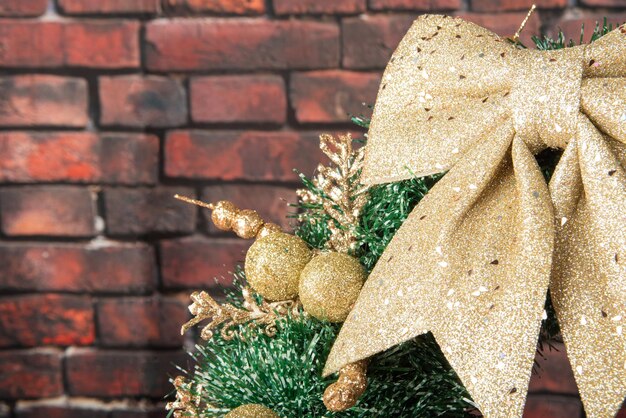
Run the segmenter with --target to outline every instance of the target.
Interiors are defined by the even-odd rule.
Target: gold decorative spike
[[[331,235],[328,245],[333,249],[339,252],[353,252],[356,242],[354,229],[358,222],[360,213],[367,200],[366,189],[360,183],[360,174],[363,163],[363,148],[354,149],[352,145],[353,140],[350,133],[336,137],[328,134],[320,135],[320,148],[331,161],[331,166],[318,165],[318,173],[311,182],[323,193],[317,193],[307,189],[301,189],[296,192],[303,203],[321,206],[319,208],[335,221],[329,223]]]

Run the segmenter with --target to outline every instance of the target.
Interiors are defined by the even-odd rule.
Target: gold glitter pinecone
[[[297,296],[300,274],[312,257],[312,253],[305,242],[296,236],[280,232],[275,232],[256,240],[249,249],[247,253],[244,267],[247,280],[252,289],[269,301],[278,301],[291,299]]]
[[[225,418],[281,418],[272,410],[262,405],[256,404],[248,404],[237,407],[225,415]]]
[[[306,266],[300,275],[299,294],[302,305],[306,312],[316,318],[333,322],[343,322],[350,312],[357,298],[366,279],[366,272],[357,259],[344,253],[328,252],[314,257]]]

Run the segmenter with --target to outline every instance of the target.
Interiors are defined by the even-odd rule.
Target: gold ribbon
[[[613,417],[626,395],[626,26],[621,27],[591,44],[554,51],[521,50],[484,28],[451,17],[430,15],[417,19],[395,52],[383,76],[370,128],[363,178],[370,185],[450,170],[417,206],[387,248],[366,283],[327,360],[325,375],[430,330],[477,405],[487,418],[522,417],[548,286],[588,418]],[[533,155],[549,146],[565,150],[548,187]]]

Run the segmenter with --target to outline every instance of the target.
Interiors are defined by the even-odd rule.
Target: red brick
[[[8,77],[0,77],[0,126],[54,126],[85,127],[89,119],[87,112],[88,101],[87,84],[83,79],[63,77],[48,75],[23,75]]]
[[[580,401],[575,398],[552,396],[545,396],[533,395],[528,397],[523,414],[523,418],[577,418],[581,416],[582,407]]]
[[[193,197],[196,193],[190,188],[185,187],[163,186],[156,188],[115,188],[105,189],[104,198],[107,235],[139,235],[151,233],[191,233],[195,229],[197,208],[173,198],[176,193]]]
[[[626,22],[626,13],[612,13],[608,14],[584,14],[582,18],[576,19],[563,19],[548,30],[548,34],[554,37],[556,36],[559,29],[563,30],[566,40],[573,39],[576,44],[580,43],[581,30],[584,24],[584,42],[587,43],[590,41],[591,35],[597,23],[602,25],[605,17],[607,18],[607,23],[612,24],[614,28]]]
[[[66,66],[92,68],[136,68],[140,65],[139,32],[140,26],[139,22],[119,20],[95,21],[77,21],[59,22],[55,21],[13,20],[1,19],[0,24],[0,67],[56,68]]]
[[[53,401],[47,401],[43,402],[39,401],[18,402],[15,411],[15,418],[39,418],[43,417],[48,418],[109,418],[109,410],[105,407],[101,407],[91,406],[97,401],[85,401],[85,406],[61,405],[56,399]]]
[[[30,350],[12,350],[0,351],[0,398],[6,399],[33,398],[42,398],[58,396],[63,393],[63,381],[61,365],[61,353],[53,349],[32,349]]]
[[[234,20],[230,19],[177,19],[151,21],[146,27],[146,64],[149,69],[155,71],[169,71],[176,70],[187,71],[216,70],[307,69],[337,67],[339,62],[339,30],[337,24],[308,21],[272,21],[261,19]]]
[[[505,11],[514,11],[523,10],[528,11],[534,3],[539,9],[555,9],[567,7],[567,0],[472,0],[471,5],[471,9],[476,12],[487,13],[497,13]],[[531,18],[539,20],[539,16],[534,16]]]
[[[195,14],[205,12],[220,14],[249,15],[256,15],[265,13],[265,4],[264,0],[163,0],[163,4],[164,8],[177,12],[181,12],[191,14]]]
[[[581,0],[582,4],[589,7],[594,7],[596,8],[605,7],[626,8],[626,3],[622,0]],[[608,12],[606,15],[610,15]]]
[[[620,410],[615,418],[626,418],[626,404],[624,404]]]
[[[4,267],[0,271],[0,289],[14,291],[52,291],[125,293],[142,293],[152,291],[155,287],[155,258],[151,247],[141,244],[112,245],[102,244],[96,245],[28,243],[6,243],[0,243],[0,265]]]
[[[38,16],[44,14],[47,8],[48,0],[3,0],[0,4],[0,16]]]
[[[160,241],[161,270],[163,286],[167,288],[202,289],[214,288],[217,282],[228,287],[232,282],[232,275],[228,272],[233,272],[238,264],[242,265],[245,258],[245,252],[252,242],[239,239],[208,239],[193,236],[180,239]]]
[[[73,345],[87,345],[94,343],[95,335],[93,313],[93,308],[89,298],[82,296],[54,295],[26,295],[0,298],[0,346],[6,347],[17,346],[56,345],[64,346]]]
[[[461,13],[457,16],[484,27],[494,32],[502,37],[512,37],[518,29],[521,23],[526,16],[527,12],[521,12],[517,13],[482,14],[468,13]],[[527,21],[528,22],[520,38],[523,43],[529,46],[533,45],[531,37],[540,33],[540,20],[536,15]]]
[[[273,3],[275,13],[280,15],[297,14],[354,14],[366,11],[366,0],[344,0],[340,1],[334,0],[274,0]]]
[[[104,134],[100,136],[91,133],[81,132],[46,133],[42,132],[1,132],[0,137],[0,182],[48,182],[57,181],[80,182],[100,182],[122,184],[155,183],[158,173],[158,138],[152,135],[136,134]]]
[[[385,68],[393,52],[415,19],[411,16],[401,15],[377,15],[343,19],[342,24],[342,34],[343,68],[360,69]]]
[[[279,76],[273,75],[254,75],[197,77],[190,81],[191,109],[192,118],[195,122],[214,123],[267,123],[282,124],[286,121],[287,103],[284,80]]]
[[[369,5],[372,10],[409,10],[428,11],[451,10],[455,10],[461,8],[461,0],[369,0]]]
[[[548,392],[553,393],[571,395],[578,395],[578,390],[572,370],[563,344],[554,344],[558,351],[551,350],[546,346],[541,355],[537,355],[536,362],[539,364],[538,373],[532,375],[530,383],[529,392],[535,392],[544,393]]]
[[[95,206],[91,192],[86,188],[71,186],[26,186],[0,189],[0,217],[2,232],[10,236],[31,236],[36,235],[82,237],[95,235]]]
[[[222,200],[230,200],[242,209],[252,209],[258,211],[266,222],[272,222],[280,225],[286,230],[290,230],[295,220],[287,217],[288,215],[296,212],[296,209],[288,206],[288,203],[297,203],[297,198],[293,189],[283,187],[267,185],[215,185],[204,188],[202,192],[202,200],[208,202],[216,202]],[[215,228],[210,219],[211,213],[207,210],[203,210],[202,212],[211,233],[223,233]]]
[[[89,21],[85,22],[70,22],[64,28],[64,37],[66,65],[83,67],[112,68],[137,68],[140,64],[139,35],[140,23],[135,21]]]
[[[198,179],[269,181],[298,181],[298,175],[292,171],[296,168],[305,173],[312,173],[321,158],[317,142],[301,138],[298,134],[287,132],[191,131],[173,131],[168,133],[165,144],[165,175],[172,177]]]
[[[171,391],[171,386],[168,381],[170,375],[174,374],[176,370],[172,364],[182,364],[186,358],[184,353],[176,351],[161,351],[157,352],[143,351],[114,351],[83,348],[70,348],[67,352],[65,364],[68,391],[71,395],[80,396],[114,397],[127,396],[146,396],[158,398],[162,398]]]
[[[59,67],[64,64],[63,51],[65,47],[63,40],[64,26],[58,22],[23,20],[16,20],[0,19],[0,67],[29,67],[33,68],[42,67]]]
[[[151,14],[158,12],[159,8],[159,0],[108,0],[104,1],[82,0],[58,0],[61,12],[65,14],[75,14],[79,15],[84,14]]]
[[[292,104],[295,110],[296,118],[300,123],[317,123],[340,122],[347,123],[350,119],[350,115],[363,113],[364,109],[363,103],[374,104],[381,75],[377,73],[364,73],[336,70],[294,73],[291,79],[290,94]]]
[[[101,181],[105,183],[126,184],[155,184],[158,178],[159,150],[159,140],[155,135],[137,134],[121,134],[111,133],[101,135],[101,149],[98,153],[100,160],[102,175]]]
[[[183,342],[180,330],[182,325],[187,319],[187,307],[183,302],[171,297],[135,297],[131,298],[100,299],[97,304],[97,312],[99,336],[99,343],[104,346],[113,347],[136,346],[181,347]]]
[[[102,143],[96,135],[89,133],[44,133],[6,132],[0,134],[0,177],[1,181],[24,182],[47,181],[96,181],[101,180],[102,174],[99,162],[99,153]]]
[[[187,103],[185,91],[182,85],[177,81],[169,78],[153,76],[124,75],[126,76],[99,77],[99,94],[101,114],[100,123],[106,126],[159,127],[167,127],[178,126],[185,123],[187,119]]]

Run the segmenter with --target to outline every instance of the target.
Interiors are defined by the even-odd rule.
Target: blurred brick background
[[[373,103],[380,73],[395,46],[415,16],[428,11],[460,15],[507,36],[515,31],[533,0],[162,0],[0,0],[0,381],[0,418],[65,417],[164,417],[161,401],[170,388],[167,379],[173,363],[186,364],[183,339],[177,331],[186,318],[187,295],[194,289],[214,287],[213,277],[223,277],[242,256],[248,243],[218,233],[207,222],[206,213],[171,199],[175,192],[207,200],[230,199],[244,207],[258,208],[266,218],[287,225],[285,200],[293,202],[297,182],[292,167],[311,173],[319,158],[316,135],[324,131],[354,130],[347,115],[363,112],[362,103]],[[584,416],[569,366],[562,353],[549,353],[540,377],[533,380],[526,417],[576,418]],[[576,38],[583,22],[590,26],[605,15],[613,21],[626,21],[626,0],[537,0],[539,9],[522,37],[560,27]]]

